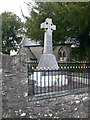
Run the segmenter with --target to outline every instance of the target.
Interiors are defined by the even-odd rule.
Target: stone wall
[[[50,99],[41,100],[28,102],[28,88],[27,69],[27,65],[24,61],[17,58],[18,57],[11,59],[13,58],[9,56],[8,58],[4,56],[3,59],[2,66],[3,64],[2,75],[2,117],[5,118],[58,118],[56,119],[65,118],[88,118],[88,103],[90,99],[90,98],[88,95],[88,93],[70,95],[66,96],[58,97]],[[15,62],[15,59],[16,59],[17,62]],[[14,62],[11,61],[13,61],[14,59]],[[8,68],[9,66],[9,70]],[[7,63],[9,64],[6,64]]]
[[[2,116],[2,56],[0,52],[0,120],[1,120]]]

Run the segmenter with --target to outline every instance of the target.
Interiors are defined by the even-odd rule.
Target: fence
[[[90,77],[90,63],[88,62],[72,63],[59,63],[59,68],[58,70],[52,69],[42,69],[38,70],[37,66],[37,62],[30,64],[32,63],[28,63],[28,88],[29,100],[38,99],[46,98],[51,97],[64,95],[69,94],[72,92],[85,92],[87,90],[88,92],[88,88]],[[33,66],[35,67],[32,67]]]

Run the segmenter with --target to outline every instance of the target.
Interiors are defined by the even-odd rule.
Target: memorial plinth
[[[38,66],[38,68],[44,68],[49,69],[47,68],[53,69],[51,68],[55,69],[53,68],[58,69],[58,65],[56,59],[56,58],[52,53],[52,34],[53,30],[56,30],[56,26],[54,24],[53,26],[52,19],[48,18],[47,18],[44,23],[41,24],[41,28],[44,28],[45,29],[44,40],[44,52],[40,59]]]

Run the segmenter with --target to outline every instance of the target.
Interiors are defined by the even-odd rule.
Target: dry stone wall
[[[75,95],[71,95],[65,96],[49,99],[34,101],[28,102],[28,88],[27,69],[27,65],[23,60],[24,60],[22,57],[22,60],[16,57],[12,59],[13,58],[9,56],[5,56],[1,59],[3,60],[2,65],[3,66],[2,69],[2,117],[5,118],[43,118],[58,118],[56,119],[65,118],[88,118],[89,108],[89,104],[90,98],[88,95],[88,93],[79,94]],[[16,62],[15,60],[16,59]]]
[[[0,120],[2,117],[2,56],[0,52]]]

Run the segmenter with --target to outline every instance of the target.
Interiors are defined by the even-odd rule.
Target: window
[[[63,59],[63,56],[61,50],[60,52],[60,61],[64,60]]]
[[[66,61],[66,52],[64,51],[60,51],[59,54],[59,60],[62,61]]]
[[[66,54],[64,50],[63,55],[63,60],[66,61]]]

